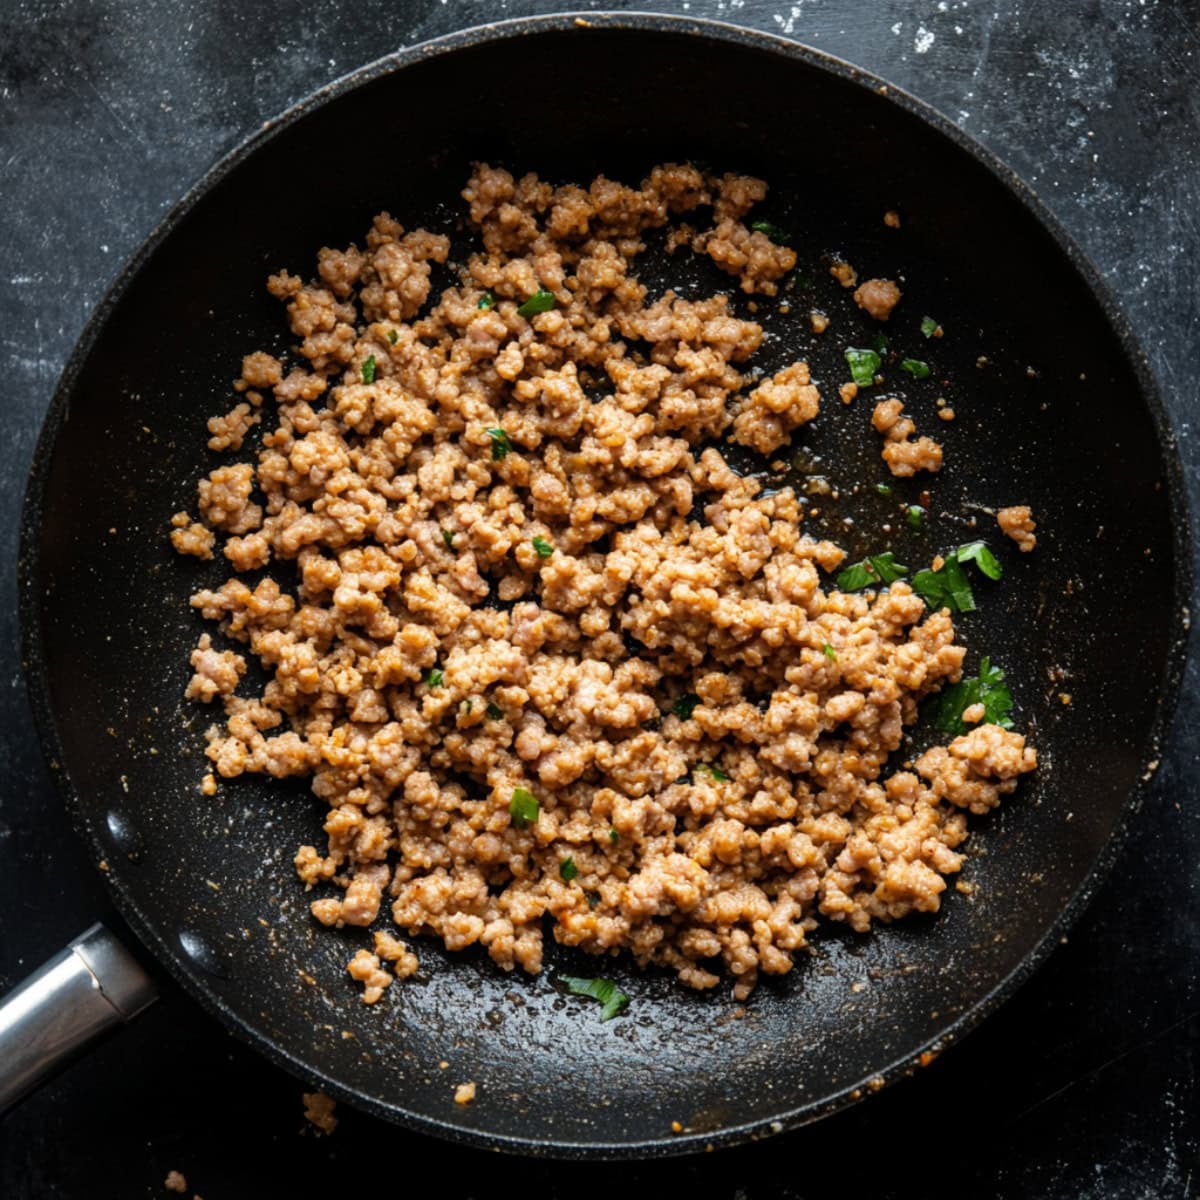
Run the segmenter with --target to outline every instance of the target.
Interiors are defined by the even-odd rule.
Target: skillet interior
[[[633,19],[584,29],[562,20],[510,26],[497,41],[462,35],[453,54],[412,52],[403,70],[371,69],[234,160],[179,213],[103,311],[68,370],[44,435],[27,506],[23,601],[34,705],[77,822],[104,859],[121,910],[192,993],[271,1056],[377,1113],[453,1137],[559,1153],[672,1152],[814,1117],[987,1009],[1059,931],[1063,912],[1087,889],[1153,750],[1178,670],[1177,621],[1186,580],[1176,459],[1162,444],[1140,379],[1086,283],[1034,214],[964,148],[854,77],[803,52],[742,34],[706,40],[680,21]],[[802,314],[759,313],[771,336],[756,361],[768,369],[808,356],[826,401],[806,442],[849,496],[822,519],[853,556],[893,544],[901,561],[918,564],[969,536],[966,504],[1033,503],[1040,523],[1037,554],[1003,553],[1008,575],[961,626],[973,657],[988,652],[1008,669],[1021,720],[1033,725],[1044,768],[996,818],[975,822],[972,901],[952,892],[943,914],[858,939],[834,931],[817,937],[817,953],[781,982],[763,984],[740,1020],[725,997],[684,994],[670,980],[604,964],[633,998],[627,1018],[600,1026],[589,1003],[554,991],[556,967],[594,974],[592,961],[552,953],[542,978],[507,978],[483,959],[422,947],[424,969],[372,1010],[360,1005],[342,967],[363,936],[315,929],[289,863],[296,844],[318,838],[322,806],[302,789],[242,780],[208,801],[197,794],[206,714],[180,702],[198,626],[186,596],[224,573],[173,557],[164,539],[170,513],[193,505],[194,481],[206,464],[204,419],[224,408],[243,352],[286,345],[280,308],[262,289],[270,269],[310,270],[316,247],[359,240],[376,210],[449,229],[471,159],[485,158],[561,180],[605,172],[635,180],[652,161],[689,158],[762,175],[773,187],[763,214],[796,232],[802,264],[834,326],[815,340]],[[875,333],[824,271],[820,255],[843,248],[864,275],[902,273],[907,297],[887,331],[899,350],[934,362],[938,379],[901,388],[923,431],[946,442],[948,460],[925,537],[880,532],[897,510],[871,487],[884,476],[867,404],[837,405],[841,349]],[[452,1103],[453,1082],[476,1079],[481,1101],[467,1110]],[[927,311],[946,325],[947,338],[926,344],[915,327]],[[935,395],[950,396],[959,420],[945,427],[932,416]],[[676,265],[648,276],[652,289],[680,279]],[[902,231],[883,227],[883,210],[903,213]],[[684,273],[711,288],[729,280]]]

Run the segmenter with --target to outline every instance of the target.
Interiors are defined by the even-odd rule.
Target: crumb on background
[[[455,1102],[460,1105],[466,1105],[472,1103],[476,1097],[476,1083],[473,1081],[461,1084],[456,1088],[454,1096]]]
[[[336,1101],[324,1093],[319,1091],[312,1093],[303,1093],[304,1111],[305,1118],[318,1129],[326,1134],[332,1134],[338,1124],[338,1118],[333,1114],[336,1107]]]

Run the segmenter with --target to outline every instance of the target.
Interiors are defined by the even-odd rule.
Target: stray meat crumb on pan
[[[294,593],[268,575],[252,585],[234,576],[191,602],[269,673],[260,695],[237,695],[245,658],[201,640],[189,694],[225,710],[208,732],[208,756],[219,775],[307,776],[327,809],[325,849],[303,845],[294,860],[321,924],[365,928],[386,917],[408,936],[434,935],[453,951],[479,944],[501,968],[540,971],[546,932],[562,945],[672,968],[687,987],[712,988],[727,971],[738,1000],[751,994],[760,973],[786,974],[820,915],[857,929],[939,907],[946,876],[960,870],[967,812],[991,809],[1037,761],[1021,734],[985,724],[884,777],[922,698],[961,678],[964,655],[947,610],[931,612],[907,584],[847,595],[822,579],[846,557],[837,545],[805,535],[803,499],[733,472],[714,440],[726,437],[769,455],[819,412],[820,397],[802,361],[750,386],[742,368],[764,339],[760,325],[736,316],[726,296],[648,295],[635,270],[645,233],[686,215],[690,242],[750,293],[772,294],[796,255],[743,224],[766,190],[762,181],[665,164],[634,188],[601,177],[580,188],[478,165],[463,192],[476,242],[452,263],[449,238],[377,216],[362,246],[320,250],[315,280],[279,272],[268,287],[285,304],[297,347],[291,366],[259,351],[245,358],[240,390],[271,390],[278,414],[254,460],[219,467],[199,482],[200,531],[227,534],[222,553],[236,573],[294,561],[300,580]],[[418,964],[410,944],[382,931],[348,966],[370,1004]],[[885,402],[874,413],[893,474],[940,467],[942,451]],[[205,547],[184,513],[171,537],[185,554]],[[429,305],[432,265],[448,264],[457,280]],[[853,287],[853,269],[835,263],[834,276]]]
[[[1037,525],[1032,516],[1031,507],[1024,505],[1003,508],[997,511],[996,515],[998,523],[1003,533],[1017,543],[1019,549],[1023,552],[1030,552],[1037,546],[1037,539],[1034,531]]]

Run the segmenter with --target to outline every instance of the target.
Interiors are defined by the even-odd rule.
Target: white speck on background
[[[895,35],[899,35],[902,29],[902,22],[896,22],[891,28],[891,32]]]
[[[792,5],[790,9],[790,14],[786,19],[778,14],[774,14],[774,20],[781,28],[783,32],[789,34],[794,32],[795,22],[801,16],[803,0],[801,0],[801,3]]]
[[[922,54],[927,53],[934,43],[935,39],[935,34],[927,29],[923,26],[919,26],[914,41],[914,48],[917,53]]]

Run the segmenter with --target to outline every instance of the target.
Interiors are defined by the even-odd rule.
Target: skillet
[[[151,951],[211,1012],[273,1059],[343,1099],[417,1128],[490,1146],[564,1155],[662,1154],[751,1137],[809,1120],[898,1075],[980,1019],[1041,961],[1095,887],[1157,752],[1179,682],[1189,566],[1179,465],[1145,364],[1092,271],[1022,185],[936,114],[860,72],[788,42],[708,24],[661,17],[509,22],[406,51],[319,92],[220,165],[171,215],[105,300],[66,370],[38,449],[23,526],[22,607],[30,688],[42,736],[77,825],[104,863],[116,903]],[[1044,761],[1036,779],[992,819],[975,823],[974,900],[952,896],[941,916],[856,938],[832,930],[788,979],[761,987],[741,1019],[725,997],[682,994],[670,980],[606,965],[633,999],[627,1018],[598,1026],[585,1001],[561,995],[553,976],[590,965],[563,954],[539,980],[507,978],[481,960],[422,949],[426,969],[391,1006],[361,1007],[341,969],[358,942],[313,927],[289,863],[295,844],[316,839],[322,814],[303,790],[247,783],[200,800],[204,715],[180,703],[197,629],[185,597],[221,577],[172,558],[163,541],[168,515],[187,504],[204,460],[204,418],[221,408],[243,352],[282,347],[280,313],[261,288],[269,269],[310,270],[315,247],[354,239],[384,206],[410,225],[453,223],[446,207],[478,156],[561,179],[606,172],[634,180],[654,160],[694,157],[770,180],[769,217],[793,230],[808,274],[843,249],[868,273],[904,272],[906,317],[935,313],[949,333],[934,349],[904,342],[934,358],[960,416],[944,439],[953,464],[937,482],[928,532],[893,534],[890,543],[905,562],[965,539],[972,507],[1032,501],[1042,526],[1035,556],[1005,552],[1006,578],[961,625],[968,646],[1002,660]],[[768,314],[768,368],[808,356],[826,397],[826,412],[798,449],[865,486],[852,508],[856,531],[836,530],[852,557],[874,549],[896,505],[871,493],[883,473],[865,409],[833,412],[842,336],[816,344],[803,323]],[[838,329],[866,329],[830,280],[813,280]],[[478,1082],[481,1103],[460,1109],[437,1064]],[[904,214],[901,232],[882,226],[884,208]]]

